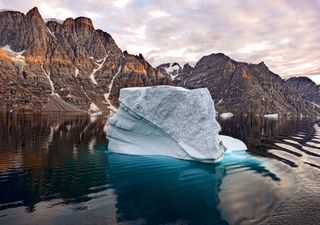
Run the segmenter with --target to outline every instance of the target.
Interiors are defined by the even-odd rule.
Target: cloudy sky
[[[41,0],[0,0],[0,9],[13,9],[25,12],[37,5],[44,18],[53,18],[64,19],[68,17],[86,16],[91,18],[95,26],[111,34],[121,49],[134,54],[142,53],[148,61],[155,66],[164,62],[174,62],[195,64],[203,55],[220,52],[225,53],[235,60],[256,63],[264,61],[272,71],[284,77],[295,75],[308,75],[320,84],[320,0],[244,0],[240,1],[227,0],[172,0],[168,1],[152,0],[55,0],[48,1]]]

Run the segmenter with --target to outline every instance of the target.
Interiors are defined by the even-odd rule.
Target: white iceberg
[[[234,116],[231,112],[227,112],[225,113],[221,113],[220,116],[222,119],[228,119]]]
[[[194,160],[204,162],[215,162],[221,160],[225,149],[219,136],[220,126],[215,119],[215,114],[214,105],[208,89],[204,88],[199,89],[189,90],[180,87],[166,86],[155,86],[153,87],[147,87],[125,88],[120,90],[120,106],[117,112],[109,120],[107,135],[109,142],[108,148],[110,152],[137,155],[160,155],[189,160]]]
[[[222,142],[228,152],[240,151],[244,151],[247,150],[247,146],[240,140],[229,136],[221,135],[220,136]]]
[[[273,113],[275,114],[268,114],[262,115],[265,117],[263,118],[273,119],[277,120],[279,116],[278,113]]]

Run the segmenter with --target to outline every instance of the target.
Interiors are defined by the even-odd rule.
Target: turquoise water
[[[262,118],[246,120],[237,119],[221,121],[222,133],[243,139],[249,147],[249,151],[226,154],[222,162],[212,165],[161,157],[121,155],[107,152],[107,141],[105,140],[106,118],[92,118],[72,116],[46,115],[48,116],[30,115],[26,116],[6,114],[1,116],[0,122],[0,224],[165,224],[259,224],[276,211],[278,206],[289,201],[292,197],[309,180],[319,180],[318,174],[320,139],[317,123],[309,120],[279,121],[270,121]],[[303,182],[298,181],[304,176]]]

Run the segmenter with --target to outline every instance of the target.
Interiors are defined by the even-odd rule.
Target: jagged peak
[[[209,55],[205,56],[208,57],[222,58],[226,58],[230,59],[231,58],[223,53],[219,52],[217,53],[213,53]]]
[[[252,64],[250,65],[257,66],[260,68],[267,70],[269,70],[268,66],[262,61],[263,62],[261,62],[258,64]]]
[[[304,76],[298,76],[296,77],[291,77],[286,80],[286,82],[289,82],[297,80],[300,81],[311,83],[315,85],[317,85],[313,80],[308,77]]]
[[[138,56],[141,60],[145,60],[142,54],[140,52]]]
[[[65,19],[63,23],[64,26],[71,26],[75,23],[74,19],[70,17],[70,18]]]
[[[28,11],[29,12],[25,15],[29,16],[27,15],[31,16],[35,16],[38,17],[42,19],[42,17],[37,7],[35,7]]]
[[[223,61],[233,60],[230,57],[222,53],[211,53],[213,54],[206,55],[201,58],[198,62],[199,64],[199,62],[204,60],[205,61],[209,60],[212,61],[225,60]]]
[[[187,64],[184,64],[183,69],[188,69],[186,68],[190,69],[194,69],[193,68],[189,63],[185,63]]]
[[[74,21],[77,23],[84,24],[90,27],[93,27],[93,23],[91,19],[87,17],[79,16],[81,17],[77,17]]]
[[[181,70],[181,67],[179,63],[178,62],[174,62],[174,64],[173,62],[171,66],[178,66]]]
[[[83,16],[79,17],[78,17],[74,19],[75,18],[71,18],[71,17],[66,19],[63,23],[64,26],[73,26],[75,24],[83,24],[93,28],[93,24],[91,19],[86,17],[81,17]]]

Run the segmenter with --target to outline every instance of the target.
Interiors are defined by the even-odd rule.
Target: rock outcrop
[[[235,61],[221,53],[203,56],[196,64],[194,68],[189,68],[188,72],[182,73],[177,76],[173,82],[177,85],[192,89],[206,87],[208,88],[214,101],[217,111],[222,112],[230,112],[234,114],[260,114],[258,115],[279,113],[281,115],[290,115],[294,116],[307,115],[316,115],[320,113],[318,108],[299,96],[287,86],[286,82],[276,74],[269,70],[267,66],[262,62],[258,64],[251,64]]]
[[[91,19],[83,17],[69,18],[62,22],[53,19],[44,21],[37,8],[33,8],[26,15],[20,12],[10,11],[4,11],[0,13],[0,96],[2,100],[0,106],[3,110],[16,110],[33,111],[53,109],[60,111],[75,109],[84,111],[93,110],[107,112],[113,109],[118,103],[119,88],[123,87],[157,85],[162,84],[171,84],[170,76],[151,66],[141,55],[137,56],[122,52],[109,33],[94,28]],[[54,102],[59,102],[57,107],[47,107]],[[68,107],[60,107],[62,105]]]

